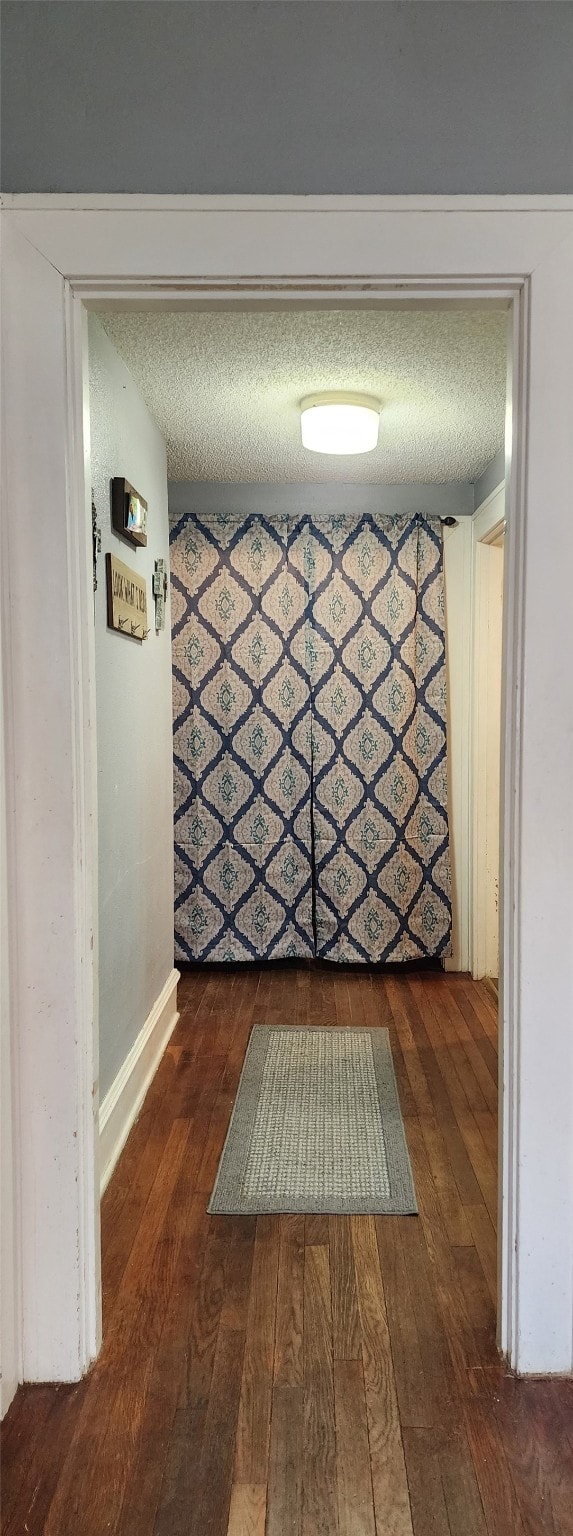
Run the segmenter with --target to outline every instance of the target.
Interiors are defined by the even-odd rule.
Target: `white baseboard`
[[[139,1113],[149,1087],[179,1016],[177,1009],[177,987],[180,973],[173,969],[130,1051],[100,1106],[99,1116],[100,1194],[104,1192],[132,1127]]]

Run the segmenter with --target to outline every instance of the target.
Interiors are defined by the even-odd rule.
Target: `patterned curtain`
[[[235,519],[185,515],[171,532],[174,707],[174,753],[177,959],[236,960],[318,955],[343,962],[399,961],[450,952],[451,908],[447,804],[444,610],[441,529],[420,516],[397,518],[358,516]]]

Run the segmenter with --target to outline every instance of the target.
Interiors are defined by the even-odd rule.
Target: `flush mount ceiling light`
[[[332,455],[354,455],[371,451],[377,446],[381,405],[380,400],[373,396],[337,391],[307,396],[300,402],[302,446],[312,451]]]

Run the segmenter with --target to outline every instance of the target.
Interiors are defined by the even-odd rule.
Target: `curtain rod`
[[[196,508],[190,508],[186,513],[180,509],[169,508],[169,521],[177,525],[182,518],[188,516],[197,517],[201,520],[208,521],[213,518],[227,515],[220,510]],[[422,517],[425,521],[432,522],[438,521],[441,525],[449,528],[458,526],[459,519],[451,515],[441,516],[435,513],[415,511],[411,513],[386,514],[390,517]],[[251,515],[257,516],[265,515],[255,511],[252,515],[234,508],[230,515],[239,522]],[[316,521],[320,521],[321,511],[311,511],[308,515]],[[285,509],[275,514],[281,517],[287,517],[293,514]],[[356,516],[369,516],[368,509],[360,509]],[[304,509],[300,509],[305,516]]]

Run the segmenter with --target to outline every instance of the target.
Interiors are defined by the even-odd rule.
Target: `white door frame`
[[[503,617],[501,605],[497,613],[491,613],[491,573],[487,562],[489,549],[504,543],[505,525],[505,485],[502,481],[474,513],[471,522],[471,589],[469,594],[471,627],[471,723],[470,740],[472,793],[471,798],[471,970],[474,978],[498,975],[498,968],[490,969],[493,954],[494,930],[491,920],[488,868],[492,837],[491,816],[498,817],[499,809],[501,758],[500,752],[497,784],[492,778],[491,743],[492,718],[488,694],[488,658],[491,653],[490,625],[492,620],[499,637]],[[494,853],[498,870],[501,863],[502,837],[499,826],[499,853]],[[499,909],[495,929],[499,932]]]
[[[17,197],[7,197],[3,216],[7,546],[9,559],[8,716],[9,887],[13,936],[12,1003],[19,1089],[17,1124],[24,1378],[33,1380],[76,1379],[87,1369],[100,1344],[99,1250],[97,1161],[96,846],[94,679],[90,522],[86,505],[85,302],[91,299],[177,300],[324,299],[510,298],[514,316],[512,438],[509,490],[505,624],[503,939],[499,1339],[512,1366],[522,1372],[570,1372],[573,1362],[573,984],[571,955],[573,838],[569,788],[573,703],[570,691],[573,443],[570,420],[570,379],[573,350],[573,198]]]

